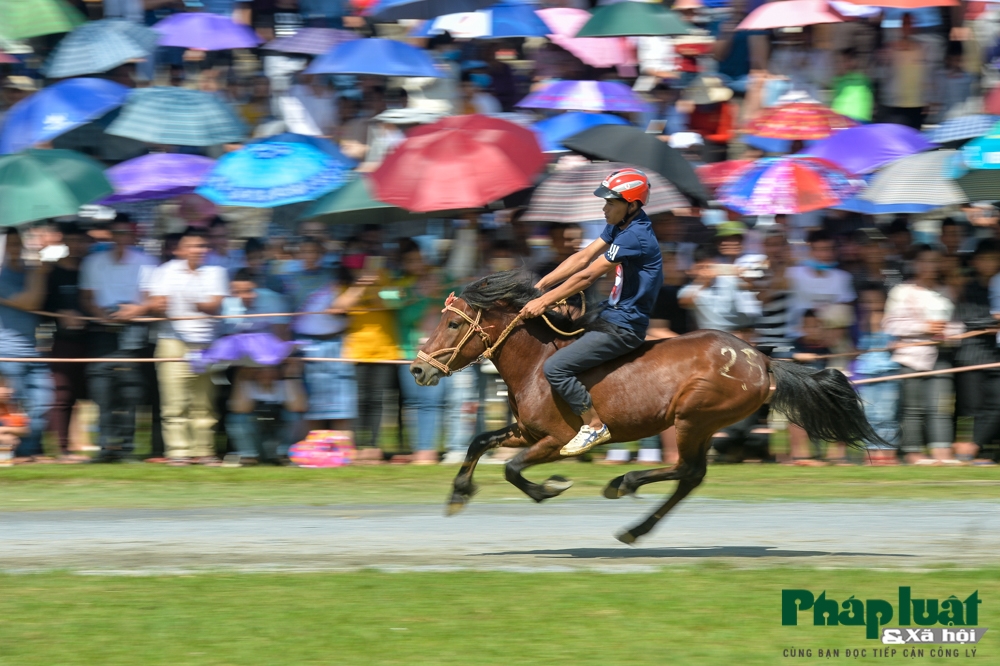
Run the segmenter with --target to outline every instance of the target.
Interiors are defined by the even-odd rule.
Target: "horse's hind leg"
[[[476,487],[473,481],[473,473],[480,457],[491,449],[503,446],[510,447],[522,447],[528,445],[521,434],[520,429],[515,424],[502,429],[480,434],[473,438],[468,450],[466,459],[461,466],[453,483],[453,491],[447,504],[446,515],[453,515],[461,511],[476,492]]]
[[[695,468],[691,475],[680,479],[675,491],[668,500],[641,523],[617,535],[618,540],[626,544],[631,545],[640,537],[652,530],[661,519],[702,482],[705,474],[705,466],[703,465],[699,468]]]
[[[559,452],[561,444],[551,437],[544,437],[531,447],[521,451],[510,460],[505,467],[505,478],[536,502],[540,502],[557,496],[569,489],[572,485],[572,481],[559,475],[553,475],[541,484],[534,483],[523,477],[522,472],[529,467],[554,461],[564,458]]]

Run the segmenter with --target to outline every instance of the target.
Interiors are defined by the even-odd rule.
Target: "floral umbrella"
[[[801,101],[776,106],[765,110],[745,128],[746,133],[766,138],[797,140],[815,140],[827,138],[837,130],[853,127],[857,125],[856,121],[837,113],[817,102]]]
[[[775,158],[762,158],[744,170],[731,182],[723,186],[717,194],[718,200],[725,206],[746,215],[796,214],[834,206],[854,193],[863,183],[859,180],[852,180],[848,174],[832,163],[817,158],[798,156],[787,156]]]
[[[748,159],[740,159],[738,160],[730,160],[709,164],[704,164],[696,167],[696,174],[703,184],[711,190],[715,190],[731,181],[739,172],[755,162]]]

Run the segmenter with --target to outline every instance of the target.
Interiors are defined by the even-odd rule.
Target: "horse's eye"
[[[459,328],[459,323],[453,321],[448,323],[448,328],[452,329],[456,329]]]

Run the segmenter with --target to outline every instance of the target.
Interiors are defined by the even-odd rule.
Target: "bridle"
[[[469,328],[456,346],[440,349],[429,354],[423,351],[418,351],[417,359],[425,362],[440,371],[446,376],[450,376],[455,370],[450,366],[461,350],[474,334],[478,334],[482,340],[486,349],[477,360],[490,359],[496,350],[522,318],[520,313],[497,339],[496,343],[492,343],[488,335],[480,323],[483,313],[483,309],[475,308],[475,318],[471,317],[465,312],[453,305],[458,298],[452,292],[446,300],[442,313],[450,311],[458,315],[469,324]],[[451,352],[451,356],[443,363],[436,358],[434,358]]]
[[[492,359],[496,351],[514,329],[518,325],[525,319],[519,313],[497,338],[496,342],[491,342],[490,338],[480,323],[484,309],[471,307],[475,310],[475,318],[471,317],[465,312],[457,308],[452,304],[458,299],[453,292],[446,299],[442,313],[450,311],[458,315],[469,324],[469,328],[456,346],[440,349],[429,354],[421,350],[417,354],[417,360],[423,361],[441,372],[446,376],[450,376],[455,370],[450,366],[461,350],[474,334],[478,334],[484,343],[485,350],[475,361],[479,361]],[[567,337],[572,337],[583,332],[582,328],[573,332],[562,331],[552,324],[544,314],[540,317],[557,334]],[[451,356],[443,363],[436,358],[450,352]],[[583,311],[587,312],[585,299]],[[565,300],[556,304],[564,304]]]

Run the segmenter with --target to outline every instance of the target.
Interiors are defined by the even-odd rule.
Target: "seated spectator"
[[[254,464],[258,462],[280,462],[286,458],[288,450],[294,440],[294,427],[308,407],[305,390],[301,378],[300,363],[293,360],[283,365],[254,368],[239,368],[229,406],[227,421],[227,431],[236,448],[236,461],[227,456],[227,464]]]

